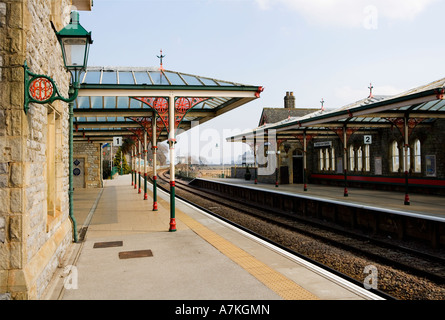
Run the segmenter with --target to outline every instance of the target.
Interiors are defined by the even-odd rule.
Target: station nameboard
[[[322,142],[316,142],[314,143],[314,147],[331,147],[332,145],[332,141],[324,141]]]

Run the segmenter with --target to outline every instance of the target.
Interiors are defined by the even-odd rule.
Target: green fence
[[[119,168],[115,166],[113,166],[111,172],[111,179],[113,179],[116,174],[119,174]]]

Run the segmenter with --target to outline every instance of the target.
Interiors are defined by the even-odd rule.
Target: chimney
[[[284,107],[290,109],[296,108],[295,107],[295,95],[294,97],[293,92],[286,92],[286,96],[284,98]]]

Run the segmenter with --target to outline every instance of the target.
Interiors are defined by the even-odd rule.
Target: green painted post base
[[[144,173],[144,200],[147,200],[148,199],[147,188],[147,173]]]
[[[153,211],[157,211],[158,210],[157,201],[157,176],[153,176]]]
[[[175,211],[175,183],[176,182],[172,181],[170,183],[170,227],[169,231],[171,232],[175,232],[176,230]]]

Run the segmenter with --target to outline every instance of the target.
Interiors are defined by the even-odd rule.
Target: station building
[[[312,184],[320,184],[344,186],[344,195],[348,196],[348,187],[356,187],[387,190],[395,190],[405,192],[405,204],[409,204],[409,193],[414,192],[433,194],[445,194],[445,152],[444,148],[445,104],[443,97],[445,78],[414,88],[395,96],[381,96],[372,94],[372,86],[368,97],[342,107],[330,110],[301,108],[299,114],[289,112],[300,108],[290,109],[287,101],[295,99],[293,94],[287,93],[285,97],[285,108],[264,108],[258,127],[242,134],[227,138],[228,141],[247,143],[254,149],[258,170],[256,178],[258,182],[281,184],[301,184],[305,190]]]
[[[71,77],[65,66],[57,33],[65,27],[70,20],[70,13],[73,9],[79,11],[90,11],[92,7],[92,0],[53,0],[49,1],[23,0],[1,0],[0,5],[0,299],[39,299],[43,294],[68,247],[73,240],[72,223],[69,216],[69,105],[60,99],[46,104],[33,103],[25,104],[25,61],[31,73],[49,76],[54,81],[61,96],[68,97]]]

